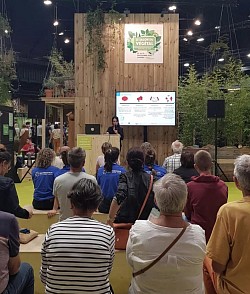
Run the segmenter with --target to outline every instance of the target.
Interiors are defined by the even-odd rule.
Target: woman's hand
[[[108,217],[106,224],[112,227],[113,227],[114,218],[112,218]]]
[[[56,216],[57,210],[53,209],[49,211],[48,210],[47,216],[48,214],[48,218],[50,218],[54,216],[55,214]]]

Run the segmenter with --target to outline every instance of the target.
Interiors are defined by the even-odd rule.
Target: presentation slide
[[[176,92],[116,92],[116,115],[118,116],[120,124],[121,125],[154,126],[175,126],[176,122]]]

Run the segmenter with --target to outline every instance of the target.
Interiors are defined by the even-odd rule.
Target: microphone
[[[117,130],[117,125],[114,126],[115,130]]]

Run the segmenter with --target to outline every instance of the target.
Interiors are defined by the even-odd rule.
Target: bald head
[[[212,158],[209,152],[208,152],[204,150],[199,150],[194,156],[194,162],[196,166],[199,170],[199,171],[204,172],[210,172],[212,167]]]

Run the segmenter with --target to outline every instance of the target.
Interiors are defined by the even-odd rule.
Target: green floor
[[[33,184],[31,180],[24,180],[22,183],[18,184],[16,184],[16,186],[19,198],[20,204],[22,206],[26,205],[30,205],[32,202],[34,188],[33,190]],[[226,183],[229,189],[229,202],[240,199],[242,196],[241,197],[241,192],[235,187],[234,183],[230,182],[228,183]]]

